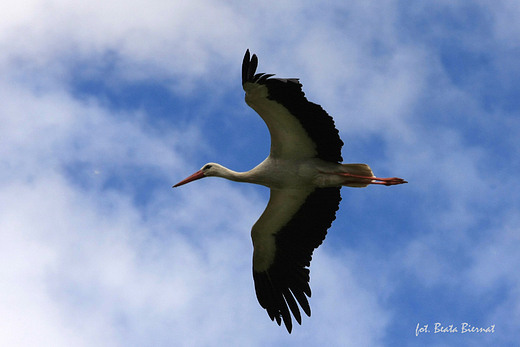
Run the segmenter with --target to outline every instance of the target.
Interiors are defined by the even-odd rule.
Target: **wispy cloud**
[[[267,344],[365,346],[513,344],[517,339],[519,282],[515,270],[518,239],[518,96],[518,5],[512,1],[423,3],[367,2],[363,4],[272,2],[253,5],[240,2],[48,2],[34,1],[22,4],[6,4],[0,16],[0,226],[0,277],[1,341],[24,346],[263,345]],[[266,190],[210,179],[172,191],[171,186],[207,161],[221,160],[246,170],[267,155],[267,129],[243,103],[239,80],[241,57],[247,47],[260,55],[260,70],[302,79],[307,96],[332,114],[345,141],[344,158],[369,163],[377,174],[404,176],[410,183],[396,189],[345,190],[341,209],[324,245],[315,254],[311,270],[312,315],[289,335],[272,323],[256,301],[252,280],[250,228],[266,204]],[[441,322],[497,325],[494,335],[414,335],[416,324]]]

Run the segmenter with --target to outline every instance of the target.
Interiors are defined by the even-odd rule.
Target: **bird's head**
[[[219,176],[219,172],[224,168],[220,165],[215,163],[207,163],[198,171],[173,186],[174,188],[188,183],[205,177],[212,176]]]

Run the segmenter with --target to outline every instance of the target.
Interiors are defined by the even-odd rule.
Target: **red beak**
[[[205,177],[205,176],[202,170],[199,170],[185,179],[174,185],[173,188],[183,185],[188,183]]]

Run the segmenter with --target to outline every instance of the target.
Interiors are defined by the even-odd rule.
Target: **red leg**
[[[377,184],[384,185],[388,186],[393,185],[408,183],[408,182],[400,178],[395,177],[387,178],[382,178],[365,176],[357,175],[346,173],[335,173],[338,175],[345,177],[350,177],[364,179],[371,180],[373,181],[368,184]]]

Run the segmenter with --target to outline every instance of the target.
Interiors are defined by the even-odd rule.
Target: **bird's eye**
[[[203,170],[208,170],[213,166],[211,165],[207,165],[203,167]]]

